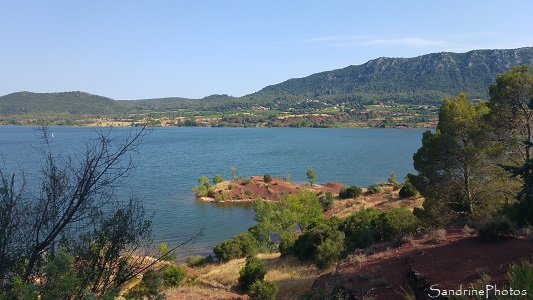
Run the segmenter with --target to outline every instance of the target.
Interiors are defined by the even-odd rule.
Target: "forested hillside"
[[[136,120],[163,116],[177,122],[175,118],[187,118],[191,124],[198,124],[192,118],[208,116],[212,118],[213,114],[229,114],[243,112],[271,111],[274,115],[285,112],[293,115],[318,113],[325,114],[348,112],[350,118],[358,120],[375,119],[378,125],[386,117],[394,117],[398,112],[416,117],[409,111],[427,109],[427,105],[436,106],[446,97],[453,97],[460,93],[465,93],[469,99],[488,99],[488,86],[497,74],[504,72],[513,66],[521,64],[533,64],[533,47],[506,50],[477,50],[459,54],[446,52],[430,54],[412,58],[379,58],[360,65],[354,65],[341,69],[314,74],[303,78],[293,79],[274,85],[268,86],[255,93],[238,98],[226,95],[213,95],[199,99],[190,99],[174,97],[156,99],[128,100],[116,100],[83,92],[40,93],[22,92],[14,93],[0,97],[0,124],[28,124],[46,119],[49,124],[74,124],[78,121],[84,124],[90,124],[86,118],[121,118],[133,124]],[[364,107],[373,104],[399,105],[410,106],[388,114],[377,115],[373,112],[363,111]],[[328,120],[334,124],[337,120]],[[215,116],[221,119],[225,116]]]
[[[337,103],[341,102],[365,104],[393,101],[397,103],[438,104],[446,97],[452,97],[462,92],[466,93],[470,98],[488,98],[488,92],[487,85],[491,83],[496,75],[507,70],[514,65],[533,63],[533,47],[508,50],[477,50],[464,53],[454,53],[444,52],[425,55],[413,58],[379,58],[368,62],[362,65],[354,65],[341,69],[314,74],[307,77],[296,79],[291,79],[279,84],[269,86],[247,97],[252,100],[265,102],[274,101],[282,107],[293,105],[295,102],[307,99],[317,99]]]

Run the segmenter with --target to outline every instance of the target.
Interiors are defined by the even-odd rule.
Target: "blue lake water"
[[[197,184],[198,177],[205,175],[210,178],[218,174],[230,180],[231,167],[235,167],[238,175],[246,177],[268,173],[275,177],[284,177],[289,173],[292,182],[306,182],[305,172],[309,168],[313,168],[317,174],[317,183],[337,181],[343,184],[363,187],[386,180],[392,171],[396,172],[398,181],[402,181],[406,174],[414,171],[412,164],[413,153],[421,146],[421,137],[425,129],[369,129],[353,128],[331,129],[297,128],[155,128],[143,141],[140,153],[133,157],[138,164],[126,184],[117,194],[125,196],[132,194],[142,199],[148,212],[153,214],[154,234],[156,242],[165,241],[169,244],[204,227],[204,235],[190,248],[190,253],[207,254],[218,243],[254,225],[252,208],[245,204],[234,205],[205,203],[195,200],[191,188]],[[12,172],[24,170],[28,179],[37,178],[41,161],[38,134],[33,127],[0,126],[0,152],[3,157],[5,170]],[[94,135],[97,129],[80,127],[51,127],[53,150],[66,154],[74,153],[84,147],[84,140]],[[114,128],[112,134],[130,129]]]

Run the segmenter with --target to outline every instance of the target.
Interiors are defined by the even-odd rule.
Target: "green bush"
[[[378,227],[379,219],[381,213],[375,209],[371,208],[361,210],[351,215],[342,222],[339,227],[345,234],[345,240],[346,252],[349,253],[358,248],[365,248],[374,243],[380,241],[380,233]]]
[[[359,248],[365,248],[375,243],[391,239],[402,233],[409,234],[416,232],[419,225],[419,220],[405,207],[394,208],[384,212],[380,212],[376,209],[370,208],[356,212],[344,220],[339,227],[345,234],[345,240],[346,252],[350,253]]]
[[[478,228],[479,237],[485,241],[495,241],[508,236],[513,236],[516,230],[516,226],[511,221],[504,217],[499,216],[492,219],[479,225]]]
[[[263,179],[265,183],[268,183],[272,181],[272,179],[271,175],[267,173],[268,174],[264,174]]]
[[[249,178],[245,180],[240,184],[244,186],[249,184],[252,183],[251,179]]]
[[[203,263],[204,257],[200,255],[195,255],[191,256],[188,256],[186,259],[186,264],[188,267],[192,267],[201,265]]]
[[[380,214],[381,237],[382,240],[389,240],[395,237],[400,234],[410,234],[415,233],[419,226],[419,220],[415,217],[411,211],[404,207],[398,208],[393,208],[384,212]]]
[[[251,234],[243,232],[215,246],[213,251],[218,261],[228,261],[233,259],[245,257],[251,255],[255,255],[258,251],[258,247],[257,242]]]
[[[402,198],[412,197],[417,195],[418,193],[417,189],[410,183],[407,183],[400,189],[399,196]]]
[[[42,300],[55,299],[68,299],[74,295],[80,280],[76,278],[74,270],[72,266],[74,262],[74,257],[68,253],[65,248],[59,248],[54,259],[49,262],[45,267],[46,279],[47,283],[45,287],[45,290],[42,295]]]
[[[217,185],[215,184],[217,184],[225,181],[223,177],[219,175],[215,175],[213,179],[213,184]]]
[[[250,227],[249,226],[248,231],[253,237],[256,241],[258,245],[258,251],[262,253],[268,252],[272,249],[273,243],[270,238],[269,232],[265,227],[260,225],[261,224],[256,224]]]
[[[392,172],[390,176],[389,176],[387,180],[389,184],[395,185],[399,183],[396,180],[396,173],[394,172]]]
[[[266,273],[266,269],[264,263],[259,259],[254,256],[249,256],[246,258],[246,262],[244,266],[241,270],[238,280],[240,287],[245,290],[249,290],[251,285],[256,281],[259,280],[259,281],[263,280]]]
[[[250,290],[249,295],[251,299],[252,300],[271,300],[275,299],[279,289],[276,284],[267,280],[261,281],[257,280],[259,281],[255,281],[250,287]]]
[[[294,246],[296,239],[295,235],[293,234],[288,233],[290,234],[285,233],[280,236],[279,250],[282,257],[283,256],[293,254]]]
[[[326,211],[332,208],[333,208],[334,198],[332,193],[330,192],[325,193],[321,191],[318,196],[318,199],[322,207],[323,211]]]
[[[171,262],[176,260],[177,258],[177,254],[171,251],[169,251],[167,245],[164,243],[160,243],[158,246],[160,252],[161,258],[161,260],[165,261],[169,261]]]
[[[296,240],[294,246],[294,254],[301,260],[311,260],[321,269],[329,267],[339,259],[341,254],[344,249],[344,233],[327,223],[321,223],[301,234]]]
[[[381,193],[382,190],[380,186],[373,184],[375,185],[372,185],[368,186],[367,191],[371,194],[376,194]]]
[[[180,285],[180,284],[186,276],[186,271],[179,266],[172,264],[166,264],[168,265],[163,265],[160,269],[165,287],[170,288],[176,287]]]
[[[209,183],[209,179],[205,176],[201,176],[198,180],[199,185],[196,186],[192,189],[196,196],[199,197],[207,197],[209,192],[210,185]]]
[[[159,299],[161,298],[156,298],[163,289],[164,282],[162,278],[161,273],[153,269],[148,269],[143,275],[141,282],[128,291],[129,292],[123,296],[127,299]]]
[[[529,294],[533,289],[533,264],[526,260],[524,260],[519,263],[512,264],[507,273],[507,277],[509,282],[509,286],[516,290],[526,290]]]
[[[351,186],[349,187],[343,186],[340,191],[339,194],[339,198],[342,199],[356,198],[362,194],[362,189],[356,186]]]
[[[308,168],[306,172],[306,177],[307,177],[309,182],[312,187],[316,181],[317,174],[316,173],[312,168]]]
[[[455,219],[453,215],[450,211],[448,206],[444,202],[435,200],[434,198],[425,198],[421,208],[415,207],[413,210],[413,214],[422,222],[424,226],[431,228],[443,227],[452,220]]]
[[[219,191],[219,193],[216,193],[214,196],[214,198],[215,202],[219,202],[224,201],[227,196],[227,193],[223,191]]]

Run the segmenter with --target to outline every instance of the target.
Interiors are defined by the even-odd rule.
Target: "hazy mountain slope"
[[[43,93],[19,92],[10,94],[0,97],[0,112],[2,115],[23,114],[33,113],[36,114],[60,113],[79,114],[99,114],[114,113],[115,109],[114,100],[110,98],[94,95],[88,93],[76,91],[76,92]]]

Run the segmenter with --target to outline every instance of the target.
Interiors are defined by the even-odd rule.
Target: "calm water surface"
[[[143,141],[141,152],[133,158],[139,163],[126,185],[119,193],[124,196],[132,194],[142,199],[148,212],[153,213],[155,241],[173,242],[204,227],[204,234],[191,249],[192,253],[208,254],[216,244],[254,225],[252,208],[245,204],[235,205],[203,203],[195,200],[191,188],[197,184],[198,177],[205,175],[211,178],[218,173],[229,180],[231,167],[235,167],[238,175],[246,177],[268,173],[275,177],[285,177],[289,172],[292,182],[306,182],[306,168],[313,168],[317,174],[317,183],[336,181],[349,185],[364,187],[387,179],[392,171],[396,172],[399,182],[409,172],[414,172],[412,165],[412,155],[421,145],[421,137],[424,129],[401,130],[395,129],[364,129],[260,128],[155,128]],[[0,126],[0,149],[6,169],[12,171],[24,170],[28,178],[38,177],[38,167],[41,163],[38,134],[33,127]],[[79,127],[52,127],[54,151],[69,154],[83,148],[85,139],[95,135],[95,129]],[[112,132],[119,133],[125,129],[114,128]]]

